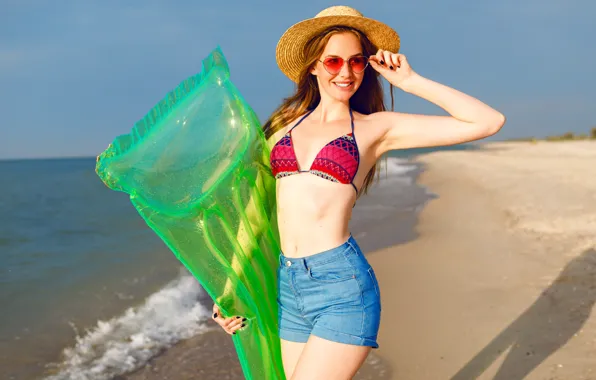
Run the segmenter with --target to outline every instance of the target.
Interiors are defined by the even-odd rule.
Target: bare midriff
[[[306,172],[295,175],[278,180],[276,185],[278,226],[281,240],[281,248],[284,255],[290,257],[306,257],[336,247],[342,244],[348,239],[350,234],[348,226],[356,196],[354,189],[351,185],[332,182]]]

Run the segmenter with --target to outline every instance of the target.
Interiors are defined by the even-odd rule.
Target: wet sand
[[[192,380],[205,379],[230,380],[243,379],[242,371],[231,338],[217,327],[214,330],[179,343],[150,361],[150,363],[135,373],[120,377],[114,380]],[[373,352],[368,358],[355,379],[362,380],[390,379],[392,375],[390,371],[380,358]]]

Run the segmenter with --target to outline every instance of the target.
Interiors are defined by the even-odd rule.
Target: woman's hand
[[[369,56],[369,60],[371,67],[378,72],[389,82],[393,85],[405,91],[407,87],[407,82],[413,77],[417,75],[412,69],[407,61],[405,55],[401,54],[393,53],[389,51],[379,49],[376,55]]]
[[[231,335],[236,333],[236,331],[244,327],[247,319],[239,316],[234,317],[224,318],[221,314],[219,308],[214,303],[213,308],[213,312],[212,319],[224,329],[227,333]]]

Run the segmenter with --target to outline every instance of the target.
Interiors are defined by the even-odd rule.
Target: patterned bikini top
[[[271,152],[270,157],[271,170],[276,179],[305,172],[310,173],[328,180],[344,184],[351,184],[358,195],[358,190],[353,182],[359,166],[360,157],[354,134],[354,120],[351,108],[350,110],[351,126],[352,132],[339,137],[326,144],[319,152],[308,170],[300,170],[293,145],[291,132],[308,116],[314,111],[312,110],[304,116],[276,143]]]

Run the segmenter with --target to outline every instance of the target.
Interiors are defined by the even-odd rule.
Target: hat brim
[[[333,26],[345,26],[357,29],[366,35],[369,40],[379,49],[386,50],[396,53],[399,51],[400,43],[400,39],[398,33],[385,24],[376,20],[360,16],[339,15],[337,16],[328,16],[311,18],[300,22],[290,27],[282,36],[278,42],[276,49],[276,60],[280,69],[288,78],[294,82],[298,82],[300,73],[303,67],[305,59],[303,50],[306,43],[312,38],[326,29]]]

